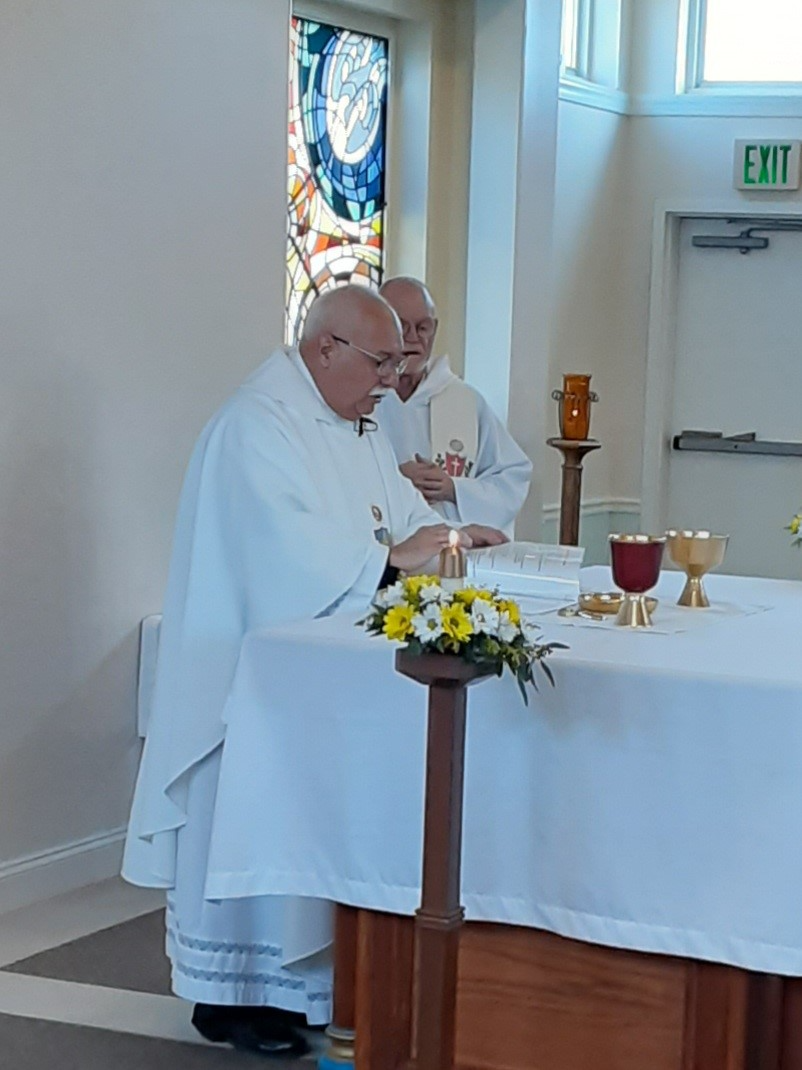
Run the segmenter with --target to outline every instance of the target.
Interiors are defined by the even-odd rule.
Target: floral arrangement
[[[370,634],[384,636],[389,640],[401,643],[413,654],[438,653],[457,655],[470,663],[488,666],[500,676],[505,667],[515,676],[526,704],[526,683],[537,688],[533,670],[538,664],[553,686],[553,674],[544,659],[555,649],[567,649],[563,643],[540,644],[535,640],[541,630],[524,618],[516,602],[499,596],[498,592],[478,587],[466,587],[453,592],[445,590],[436,575],[406,577],[379,592],[368,616],[360,622]]]
[[[793,545],[797,546],[802,545],[802,534],[799,533],[802,528],[802,512],[799,512],[793,516],[789,524],[786,528],[794,536]]]

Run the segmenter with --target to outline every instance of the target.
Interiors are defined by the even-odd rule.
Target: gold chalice
[[[729,536],[714,534],[708,531],[679,530],[670,530],[666,532],[667,547],[671,561],[685,571],[687,580],[677,604],[685,607],[704,608],[709,607],[710,603],[703,586],[702,579],[705,574],[722,563],[725,553]]]

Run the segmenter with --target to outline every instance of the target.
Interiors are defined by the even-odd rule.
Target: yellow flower
[[[454,592],[454,601],[470,607],[477,599],[488,602],[493,602],[493,597],[491,592],[483,589],[469,588],[463,588]]]
[[[407,577],[404,581],[406,593],[410,597],[417,597],[423,587],[437,584],[439,581],[439,577],[432,575],[418,575]]]
[[[413,632],[411,621],[415,613],[414,607],[407,605],[398,605],[390,608],[385,615],[382,630],[389,640],[402,641]]]
[[[792,518],[789,526],[789,530],[794,536],[798,535],[802,526],[802,515],[798,514]]]
[[[444,633],[453,640],[459,643],[466,641],[473,633],[471,621],[463,605],[456,603],[441,607],[441,621]]]
[[[506,612],[512,624],[519,625],[521,620],[520,610],[516,602],[509,600],[496,600],[496,608],[501,612]]]

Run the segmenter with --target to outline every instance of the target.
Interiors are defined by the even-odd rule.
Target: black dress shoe
[[[236,1049],[254,1052],[267,1057],[304,1055],[310,1050],[304,1037],[286,1021],[284,1012],[268,1007],[249,1007],[196,1004],[192,1016],[192,1024],[205,1039],[218,1043],[229,1043]]]

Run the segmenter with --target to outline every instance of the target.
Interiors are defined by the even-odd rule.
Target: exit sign
[[[794,190],[800,187],[800,148],[802,144],[799,140],[753,141],[738,139],[735,143],[734,164],[734,185],[737,190]]]

